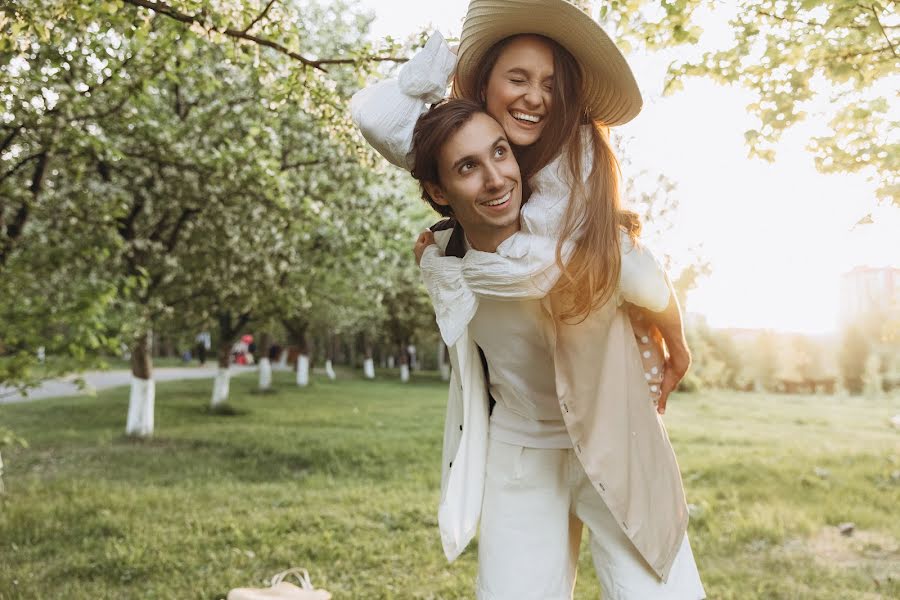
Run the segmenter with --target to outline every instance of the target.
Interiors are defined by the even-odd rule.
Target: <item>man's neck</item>
[[[518,222],[513,225],[505,228],[470,228],[468,229],[463,226],[468,242],[473,249],[480,251],[494,253],[500,244],[520,229]]]

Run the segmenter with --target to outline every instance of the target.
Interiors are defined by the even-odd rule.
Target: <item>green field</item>
[[[332,591],[335,599],[472,598],[476,544],[450,566],[441,552],[436,520],[445,383],[423,375],[403,386],[383,374],[374,383],[348,378],[333,383],[317,377],[306,390],[291,385],[292,373],[278,372],[276,393],[256,394],[252,375],[232,381],[232,414],[209,414],[210,382],[161,383],[157,389],[156,436],[148,442],[124,437],[127,390],[104,391],[94,398],[69,398],[0,407],[0,423],[28,441],[29,447],[3,447],[7,494],[0,497],[0,599],[222,598],[230,587],[254,584],[289,566],[306,566],[316,583]],[[689,533],[710,600],[900,598],[900,432],[888,422],[900,409],[900,399],[880,400],[710,392],[672,397],[666,419],[679,458],[693,514]],[[575,598],[600,597],[585,544]],[[853,536],[842,536],[835,526],[848,521],[856,524]]]

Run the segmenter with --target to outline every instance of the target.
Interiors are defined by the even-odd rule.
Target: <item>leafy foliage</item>
[[[748,108],[759,120],[759,125],[745,134],[752,155],[774,161],[774,147],[788,129],[812,115],[825,126],[823,134],[811,138],[809,147],[821,172],[867,172],[879,185],[879,196],[900,206],[900,142],[896,136],[900,128],[896,112],[889,109],[895,96],[900,53],[900,22],[894,2],[843,0],[740,0],[729,23],[734,42],[728,48],[705,51],[698,60],[677,60],[669,69],[667,88],[670,93],[680,88],[686,78],[704,76],[726,85],[735,83],[754,91],[758,97]],[[600,14],[626,46],[634,45],[656,50],[698,43],[703,31],[697,20],[702,11],[716,6],[711,0],[668,0],[658,3],[645,0],[613,0],[603,3]]]
[[[34,370],[36,349],[43,345],[49,354],[85,359],[134,339],[143,344],[149,330],[186,336],[227,314],[267,322],[280,313],[336,328],[360,327],[367,307],[376,306],[397,277],[410,281],[408,248],[414,229],[403,188],[364,144],[349,119],[346,101],[376,66],[393,60],[394,45],[377,48],[362,39],[371,18],[348,3],[102,1],[47,0],[3,6],[0,24],[0,291],[17,300],[0,308],[0,382],[25,383]],[[370,328],[386,315],[376,311]]]

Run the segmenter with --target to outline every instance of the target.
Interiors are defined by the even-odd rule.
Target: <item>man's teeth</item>
[[[497,206],[502,204],[508,201],[511,195],[511,190],[502,197],[492,201],[485,203],[486,206]]]
[[[541,119],[541,117],[536,115],[531,115],[519,112],[512,112],[512,116],[518,120],[522,120],[534,123],[538,123]]]

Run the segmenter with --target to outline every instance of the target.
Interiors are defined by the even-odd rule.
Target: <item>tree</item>
[[[900,128],[896,111],[891,111],[895,86],[890,85],[900,63],[900,23],[894,2],[845,0],[739,0],[729,24],[736,42],[729,48],[705,51],[698,60],[678,60],[670,66],[666,88],[670,94],[680,88],[686,78],[705,75],[723,84],[736,83],[756,92],[759,97],[747,108],[759,118],[758,126],[744,134],[752,155],[774,161],[774,146],[788,129],[807,118],[814,99],[822,106],[814,117],[828,125],[827,133],[810,139],[808,148],[821,172],[865,172],[879,184],[878,195],[900,207],[900,145],[896,133]],[[599,10],[600,20],[608,25],[616,40],[654,50],[696,44],[703,32],[697,20],[702,8],[715,8],[713,0],[673,0],[659,3],[642,0],[613,0],[603,3]]]

